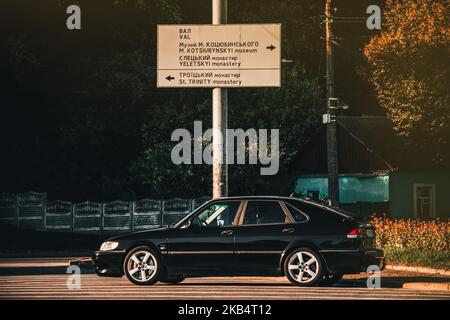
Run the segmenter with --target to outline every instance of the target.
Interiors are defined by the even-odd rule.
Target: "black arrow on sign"
[[[271,45],[266,47],[266,48],[271,50],[271,51],[275,49],[276,47],[271,44]]]
[[[166,79],[169,81],[176,79],[170,75],[165,78]]]

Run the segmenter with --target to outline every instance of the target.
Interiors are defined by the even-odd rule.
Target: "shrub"
[[[378,217],[374,216],[371,221],[375,229],[377,248],[383,249],[386,257],[388,261],[437,267],[450,267],[450,223],[438,219],[430,221],[424,221],[416,219],[402,219],[394,220],[384,217]]]
[[[374,216],[371,222],[374,226],[377,238],[377,247],[383,249],[412,249],[424,251],[431,251],[450,252],[450,226],[449,222],[441,221],[439,219],[428,221],[424,221],[416,219],[402,219],[394,220],[384,217],[378,217]]]
[[[383,249],[388,262],[402,263],[438,267],[450,268],[450,223],[438,219],[429,221],[424,221],[416,219],[402,219],[394,220],[384,217],[373,217],[371,222],[375,229],[377,248]]]

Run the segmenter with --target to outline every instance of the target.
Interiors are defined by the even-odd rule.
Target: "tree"
[[[178,128],[187,128],[192,134],[194,121],[203,121],[203,131],[211,127],[211,90],[178,90],[169,91],[165,102],[159,101],[154,105],[149,106],[142,131],[143,139],[143,152],[132,168],[132,174],[138,181],[142,181],[152,195],[163,198],[178,196],[192,197],[211,193],[211,166],[205,164],[185,165],[174,165],[171,160],[171,149],[178,143],[170,141],[171,133]],[[313,101],[317,92],[316,79],[307,76],[302,69],[295,67],[283,71],[283,86],[279,88],[255,89],[237,89],[229,91],[229,129],[279,129],[280,137],[279,145],[280,163],[292,152],[300,149],[315,134],[319,124],[320,104]],[[229,165],[229,177],[230,195],[245,194],[260,194],[267,193],[276,194],[280,190],[274,190],[272,183],[274,176],[260,176],[259,165]],[[284,170],[282,164],[280,170]]]
[[[364,49],[364,53],[371,66],[371,81],[375,87],[380,105],[386,109],[389,118],[393,121],[395,129],[400,136],[405,136],[410,143],[423,148],[425,152],[431,153],[435,163],[441,163],[448,160],[449,154],[448,138],[450,137],[450,112],[448,85],[450,81],[449,77],[448,58],[450,38],[448,7],[448,0],[387,0],[385,10],[385,20],[381,34],[373,37]]]

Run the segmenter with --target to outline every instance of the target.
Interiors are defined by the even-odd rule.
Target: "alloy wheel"
[[[150,250],[143,248],[137,248],[137,250],[130,252],[125,262],[126,274],[129,279],[133,282],[137,284],[148,284],[153,283],[155,278],[159,272],[159,267],[158,260],[154,254]]]
[[[294,280],[296,284],[302,285],[306,285],[311,283],[315,281],[320,276],[321,272],[321,268],[320,263],[317,257],[311,252],[303,250],[300,250],[290,255],[287,265],[290,280]]]

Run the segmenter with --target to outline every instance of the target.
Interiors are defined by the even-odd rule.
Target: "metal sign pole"
[[[227,92],[222,92],[222,88],[213,88],[212,97],[212,115],[213,137],[213,166],[212,197],[216,198],[227,195],[227,175],[226,160],[224,156],[224,152],[226,148],[227,109]],[[222,10],[226,11],[226,2],[223,0],[212,0],[212,25],[218,25],[222,23]]]
[[[326,66],[327,72],[326,76],[327,88],[327,110],[330,114],[330,121],[327,125],[327,144],[328,178],[328,184],[329,196],[332,205],[339,206],[339,191],[338,168],[337,139],[337,134],[336,132],[337,128],[335,114],[335,109],[330,108],[330,99],[335,97],[334,70],[332,39],[333,35],[332,24],[333,23],[331,13],[331,0],[326,0],[325,10],[326,20]]]
[[[228,196],[228,166],[227,162],[228,160],[226,156],[227,152],[228,142],[228,137],[226,131],[228,127],[228,88],[222,88],[222,134],[224,138],[223,142],[224,162],[222,166],[222,196]],[[227,0],[222,0],[221,13],[221,24],[227,24],[227,16],[228,18],[227,11]]]

